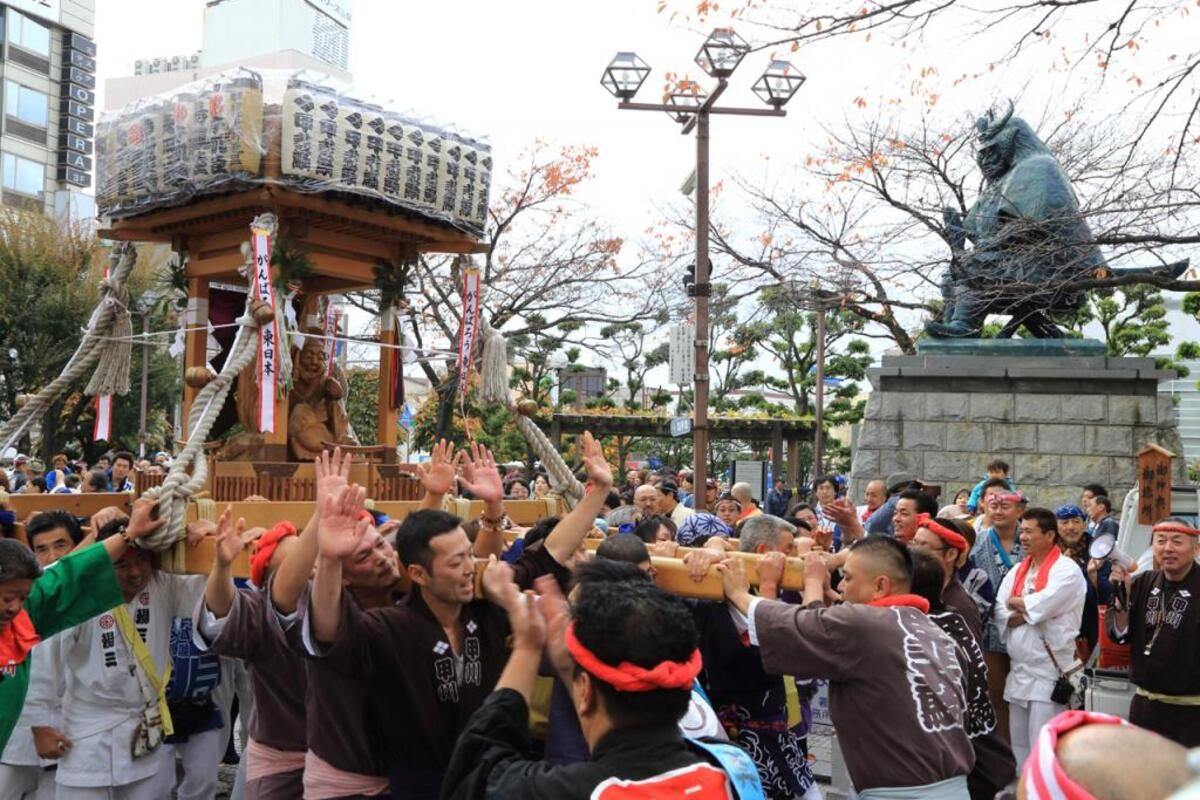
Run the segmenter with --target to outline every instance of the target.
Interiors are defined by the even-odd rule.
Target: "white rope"
[[[259,325],[250,312],[251,295],[247,295],[246,311],[237,321],[238,328],[233,345],[220,373],[200,390],[192,405],[187,423],[188,438],[183,449],[175,458],[162,485],[148,490],[145,495],[159,499],[159,516],[167,521],[156,533],[138,541],[139,545],[158,551],[166,550],[185,535],[185,521],[188,500],[201,490],[207,478],[207,463],[202,449],[237,376],[258,357],[257,337]],[[274,238],[276,227],[276,216],[268,213],[255,218],[250,227],[266,229]],[[254,281],[253,262],[248,250],[243,248],[249,281]],[[274,294],[273,285],[269,290]]]
[[[100,287],[100,299],[90,318],[77,348],[58,377],[45,386],[0,426],[0,452],[4,452],[22,436],[31,424],[43,414],[69,387],[77,382],[102,356],[101,338],[111,334],[122,312],[128,324],[128,297],[125,283],[136,262],[137,254],[132,242],[121,242],[115,246],[110,254],[109,278],[102,281]],[[107,376],[98,379],[95,374],[87,389],[90,394],[94,383],[112,381],[114,366],[111,359],[105,359],[97,370],[97,375],[103,370]],[[126,360],[125,392],[128,391],[128,364]],[[114,386],[121,385],[118,379]]]
[[[456,351],[434,348],[384,343],[376,340],[345,336],[328,336],[319,334],[305,333],[304,338],[308,338],[377,347],[383,349],[411,351],[421,353],[437,354],[443,357],[457,356]],[[241,327],[239,322],[217,325],[174,328],[169,330],[134,333],[123,336],[94,336],[95,341],[108,342],[135,342],[149,338],[174,336],[179,333],[227,329],[226,328]]]
[[[481,323],[483,345],[480,370],[482,399],[486,403],[505,406],[513,412],[517,427],[541,463],[546,467],[551,487],[551,493],[562,499],[568,508],[572,508],[583,496],[584,490],[553,444],[531,419],[516,411],[508,387],[506,342],[502,334],[493,328],[485,318]]]

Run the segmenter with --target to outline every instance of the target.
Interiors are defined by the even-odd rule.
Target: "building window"
[[[2,156],[3,169],[2,182],[5,191],[11,191],[35,197],[40,197],[45,189],[45,164],[13,155],[5,152]]]
[[[28,124],[43,128],[47,126],[49,97],[43,93],[12,81],[5,81],[5,111],[7,116],[15,118]]]
[[[8,42],[27,51],[49,58],[50,54],[50,29],[38,23],[14,10],[9,10]]]

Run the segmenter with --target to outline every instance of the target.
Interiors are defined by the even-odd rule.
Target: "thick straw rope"
[[[239,326],[233,345],[220,374],[200,390],[192,405],[188,421],[189,437],[182,451],[176,456],[162,485],[148,490],[144,495],[159,498],[159,516],[166,519],[166,524],[154,534],[138,541],[139,545],[158,551],[166,550],[185,535],[187,501],[202,489],[207,477],[207,464],[202,448],[223,406],[235,379],[243,370],[257,359],[258,351],[257,323],[250,311],[251,294],[247,296],[246,310],[237,321]],[[266,229],[273,239],[277,226],[275,215],[267,213],[255,218],[250,227]],[[248,248],[243,247],[247,280],[254,282],[253,260]],[[282,313],[277,305],[277,315]]]
[[[546,467],[551,487],[551,496],[559,497],[569,510],[583,497],[583,488],[550,440],[530,418],[517,412],[510,395],[507,380],[507,359],[506,342],[502,334],[496,330],[484,319],[481,323],[483,342],[481,361],[482,394],[484,402],[508,407],[514,413],[517,427],[541,463]]]
[[[20,408],[12,417],[0,426],[0,453],[14,445],[31,425],[71,386],[77,383],[95,363],[100,362],[86,390],[87,394],[128,393],[129,343],[123,346],[123,367],[121,347],[112,347],[96,337],[129,336],[128,292],[125,283],[136,262],[137,255],[133,243],[121,242],[111,251],[109,277],[100,283],[100,299],[90,318],[79,345],[60,374]],[[124,372],[123,378],[117,374],[122,368]]]

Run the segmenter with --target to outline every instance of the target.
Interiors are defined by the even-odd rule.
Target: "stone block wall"
[[[1107,486],[1117,509],[1126,492],[1136,484],[1136,451],[1148,443],[1156,443],[1179,455],[1174,462],[1176,483],[1185,483],[1186,472],[1171,399],[1157,395],[1157,382],[1169,376],[1155,369],[1152,359],[1092,357],[1015,358],[948,356],[885,356],[882,365],[869,372],[874,388],[854,442],[851,476],[851,495],[858,501],[867,481],[906,471],[943,487],[942,504],[948,504],[959,489],[973,487],[985,474],[985,465],[996,456],[1009,462],[1016,485],[1036,504],[1050,507],[1078,500],[1082,483],[1097,482]]]

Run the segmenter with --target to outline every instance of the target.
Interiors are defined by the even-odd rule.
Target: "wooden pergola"
[[[739,440],[768,445],[772,448],[772,470],[775,475],[784,475],[784,448],[787,453],[787,480],[789,486],[795,486],[799,478],[799,445],[801,441],[811,440],[814,430],[813,422],[807,420],[774,418],[752,418],[708,416],[709,439]],[[656,415],[617,415],[570,413],[555,413],[548,422],[538,419],[538,423],[547,433],[555,446],[561,446],[562,435],[577,435],[589,430],[594,436],[619,436],[653,438],[673,438],[670,432],[671,417]]]
[[[424,253],[473,253],[487,250],[479,238],[450,225],[424,219],[385,203],[341,193],[308,193],[292,190],[282,182],[279,143],[280,119],[267,119],[263,182],[248,189],[194,200],[183,206],[153,210],[116,221],[99,235],[107,239],[167,243],[185,260],[188,297],[185,367],[205,366],[210,283],[216,282],[245,283],[238,270],[244,263],[239,247],[250,239],[249,224],[258,213],[273,212],[279,221],[277,237],[302,248],[311,257],[315,275],[305,281],[301,323],[316,317],[319,295],[366,289],[374,284],[373,268],[382,262],[395,265]],[[397,411],[392,408],[387,394],[395,379],[388,349],[380,347],[379,413],[376,441],[394,450],[397,443]],[[279,461],[287,460],[287,424],[266,435],[263,457]],[[185,424],[198,389],[185,385],[183,415]],[[393,344],[403,340],[396,331],[381,330],[381,343]],[[277,399],[277,415],[287,420],[287,397]]]

